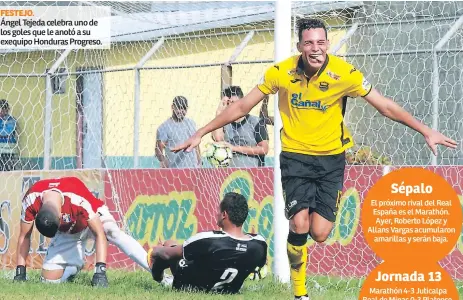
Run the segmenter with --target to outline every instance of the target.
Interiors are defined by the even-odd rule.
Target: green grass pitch
[[[258,282],[246,281],[240,294],[231,296],[212,295],[197,293],[176,292],[153,281],[149,273],[140,271],[130,272],[111,270],[107,274],[111,286],[107,289],[92,288],[90,284],[92,272],[80,272],[74,282],[57,285],[40,283],[38,271],[28,271],[28,283],[13,283],[11,279],[12,271],[0,273],[0,299],[16,300],[21,299],[29,300],[34,299],[63,299],[67,300],[82,299],[98,300],[103,299],[111,300],[126,299],[134,300],[139,299],[176,299],[201,300],[224,299],[266,299],[293,299],[291,291],[287,285],[274,282],[270,277]],[[307,284],[310,297],[314,300],[358,300],[362,280],[353,279],[349,280],[343,280],[336,278],[319,276],[321,277],[309,277]],[[460,299],[463,300],[463,286],[459,285]]]

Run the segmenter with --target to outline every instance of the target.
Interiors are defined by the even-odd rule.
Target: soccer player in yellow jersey
[[[364,77],[361,71],[340,58],[327,54],[329,43],[326,29],[322,21],[314,19],[303,19],[298,24],[299,39],[297,46],[300,54],[289,58],[272,66],[266,71],[262,82],[250,91],[245,97],[229,106],[219,115],[184,143],[175,147],[173,151],[192,151],[198,145],[204,135],[213,131],[244,116],[267,95],[279,92],[279,109],[283,126],[281,133],[282,151],[280,155],[280,164],[286,216],[291,224],[287,240],[287,250],[295,299],[309,299],[306,288],[307,242],[308,236],[320,243],[326,240],[334,225],[339,200],[343,186],[345,163],[345,150],[353,146],[353,139],[343,120],[347,97],[362,97],[383,115],[407,126],[422,134],[429,147],[437,154],[437,144],[456,149],[457,142],[428,127],[417,120],[392,100],[381,95]]]

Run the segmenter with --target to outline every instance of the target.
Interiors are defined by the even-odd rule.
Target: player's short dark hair
[[[185,111],[188,107],[188,101],[186,97],[182,96],[175,96],[173,100],[173,104],[176,108],[181,109],[185,109]]]
[[[243,98],[244,96],[243,92],[241,88],[242,87],[236,86],[232,86],[225,88],[222,93],[222,96],[227,96],[225,97],[231,98],[232,96],[236,96],[239,98]]]
[[[229,218],[232,223],[237,226],[241,226],[245,222],[248,215],[248,209],[249,211],[248,204],[246,198],[242,195],[234,192],[226,193],[223,199],[220,204],[220,212],[227,212]]]
[[[316,19],[311,19],[305,18],[307,19],[301,19],[297,21],[298,34],[299,40],[300,42],[302,39],[302,33],[304,30],[322,28],[325,32],[326,38],[328,38],[328,35],[327,30],[325,25],[322,20]]]
[[[49,207],[44,205],[39,211],[35,219],[35,225],[37,229],[40,233],[46,237],[50,238],[54,237],[58,229],[60,222],[59,215],[55,212]]]

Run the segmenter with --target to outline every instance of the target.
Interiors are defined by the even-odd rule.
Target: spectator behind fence
[[[10,171],[14,170],[18,160],[17,133],[17,123],[16,119],[9,114],[10,107],[6,99],[1,99],[0,102],[0,171]]]
[[[268,152],[269,148],[269,140],[267,128],[264,120],[258,117],[247,114],[247,115],[219,129],[215,130],[212,134],[214,141],[219,142],[223,142],[229,146],[233,152],[233,158],[229,167],[257,167],[264,166],[265,162],[265,156]],[[215,115],[219,115],[227,106],[236,101],[238,101],[244,96],[242,90],[239,86],[230,86],[222,91],[222,99]]]
[[[171,117],[161,124],[157,131],[155,155],[160,162],[160,168],[196,168],[201,166],[201,159],[199,147],[196,148],[196,151],[174,153],[170,151],[170,148],[187,140],[196,130],[196,125],[194,121],[185,117],[188,109],[188,100],[182,96],[176,96],[173,101],[172,108],[172,117]]]

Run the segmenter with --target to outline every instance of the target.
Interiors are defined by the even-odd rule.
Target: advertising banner
[[[269,243],[268,264],[272,264],[274,258],[273,189],[273,170],[269,168],[243,169],[222,168],[224,169],[161,169],[89,171],[0,173],[1,182],[7,187],[0,194],[0,260],[2,269],[15,267],[16,255],[16,246],[19,232],[20,204],[23,194],[31,184],[42,178],[65,176],[76,176],[82,179],[94,194],[104,200],[121,227],[131,232],[134,238],[147,249],[167,240],[176,240],[179,244],[198,232],[217,229],[216,221],[217,209],[220,199],[226,192],[235,191],[244,195],[248,200],[250,210],[248,218],[244,225],[244,231],[261,234]],[[383,167],[348,166],[345,173],[345,183],[334,228],[325,243],[317,243],[309,238],[309,253],[307,273],[317,275],[325,275],[345,277],[362,277],[372,271],[381,261],[365,242],[362,227],[361,212],[363,201],[369,190],[383,175]],[[463,270],[460,265],[463,260],[463,238],[460,234],[457,246],[439,263],[454,279],[463,280]],[[49,241],[34,230],[32,237],[31,249],[27,264],[29,268],[40,268],[48,246]],[[437,167],[428,169],[442,176],[456,190],[462,202],[461,179],[463,175],[463,167]],[[132,269],[138,267],[115,246],[110,245],[108,252],[108,263],[110,267]],[[87,268],[92,268],[94,250],[92,240],[87,245]]]

